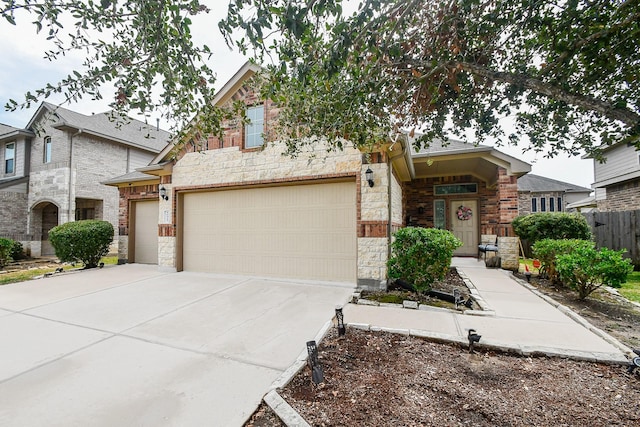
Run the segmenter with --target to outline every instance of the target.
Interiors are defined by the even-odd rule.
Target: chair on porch
[[[481,235],[481,244],[478,245],[478,259],[480,259],[481,254],[483,254],[485,263],[486,261],[486,256],[487,252],[493,252],[494,254],[498,254],[498,239],[497,235]]]

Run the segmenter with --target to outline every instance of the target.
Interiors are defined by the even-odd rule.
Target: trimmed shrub
[[[541,261],[541,265],[540,272],[555,284],[561,281],[557,272],[556,263],[556,256],[569,253],[573,250],[580,247],[591,248],[595,247],[595,243],[589,240],[569,239],[543,239],[536,242],[533,246],[533,256]]]
[[[25,258],[25,255],[22,243],[21,243],[17,241],[13,241],[13,246],[11,250],[11,258],[14,260],[20,260]]]
[[[558,255],[556,259],[557,270],[563,282],[576,290],[580,299],[584,299],[601,286],[606,285],[618,288],[626,281],[627,275],[634,269],[630,261],[622,256],[625,250],[615,251],[604,247],[598,251],[593,247],[579,247],[567,254]]]
[[[557,212],[555,213],[548,212],[544,213],[537,213],[516,217],[512,222],[512,226],[516,235],[523,241],[523,245],[526,249],[538,241],[544,239],[569,239],[592,240],[592,235],[591,230],[584,216],[578,213],[571,213]],[[529,250],[526,255],[530,255]]]
[[[100,259],[108,253],[109,246],[113,239],[114,231],[112,224],[106,221],[96,220],[84,220],[66,223],[53,228],[49,232],[49,239],[55,250],[56,256],[63,262],[82,262],[85,268],[93,268],[97,267]]]
[[[449,231],[431,228],[406,227],[394,233],[395,239],[392,244],[392,255],[387,264],[390,278],[407,280],[417,291],[428,291],[435,280],[443,279],[449,270],[453,253],[458,247],[462,246],[462,242]]]
[[[5,238],[0,238],[0,268],[2,268],[13,259],[11,255],[12,253],[14,242],[13,240]]]

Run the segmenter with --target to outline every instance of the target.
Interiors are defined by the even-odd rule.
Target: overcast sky
[[[12,112],[5,111],[4,106],[9,99],[21,100],[27,91],[32,91],[43,86],[47,83],[55,83],[80,65],[81,57],[67,57],[65,61],[51,62],[42,58],[47,45],[44,37],[35,35],[35,28],[28,17],[20,20],[17,26],[12,26],[4,20],[0,20],[0,46],[0,123],[20,128],[25,127],[37,108],[36,104],[29,109]],[[217,29],[217,22],[225,15],[227,2],[219,0],[210,0],[206,2],[212,10],[208,15],[200,15],[195,18],[193,32],[197,39],[209,45],[214,53],[210,65],[218,75],[217,88],[221,87],[248,59],[235,52],[229,51]],[[504,146],[497,149],[532,164],[532,173],[586,187],[590,187],[593,180],[593,162],[579,157],[560,156],[552,159],[530,153],[523,153],[522,147]],[[108,110],[109,99],[94,102],[87,98],[78,103],[64,106],[70,109],[84,114],[99,113]],[[47,100],[53,103],[62,102],[62,97],[52,97]],[[112,90],[104,90],[103,95],[107,99]],[[152,123],[155,123],[155,117],[151,117]]]

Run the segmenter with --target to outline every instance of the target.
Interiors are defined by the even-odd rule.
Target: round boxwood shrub
[[[79,221],[66,223],[53,228],[49,232],[49,239],[55,250],[56,256],[63,262],[82,262],[85,268],[96,268],[101,258],[107,254],[114,235],[114,230],[112,224],[106,221],[98,220],[83,220]]]
[[[395,239],[392,244],[392,256],[387,263],[389,277],[393,279],[403,279],[410,283],[416,291],[428,291],[434,281],[443,279],[449,270],[453,253],[458,247],[462,246],[462,242],[449,231],[431,228],[405,227],[394,234]]]

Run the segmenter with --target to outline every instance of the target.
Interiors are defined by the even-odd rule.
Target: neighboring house
[[[30,164],[30,157],[31,141],[36,135],[30,131],[0,124],[0,208],[2,212],[0,216],[0,237],[16,238],[23,240],[27,227],[28,185],[28,179]]]
[[[121,262],[154,262],[168,269],[356,283],[361,287],[378,288],[384,285],[392,232],[408,224],[449,229],[465,243],[456,254],[475,256],[482,235],[512,236],[511,222],[518,212],[517,178],[530,170],[530,166],[491,147],[467,145],[453,140],[446,148],[436,144],[427,150],[412,154],[410,138],[402,137],[366,153],[347,145],[343,151],[329,151],[321,141],[305,147],[297,157],[282,156],[287,146],[281,142],[264,142],[263,135],[269,133],[278,113],[270,101],[261,102],[251,87],[251,77],[260,69],[247,63],[218,93],[215,102],[220,105],[235,101],[245,101],[252,122],[244,127],[239,119],[228,121],[223,139],[209,138],[201,152],[183,150],[173,157],[174,145],[170,143],[149,166],[105,182],[120,189],[119,255]]]
[[[592,191],[591,189],[560,181],[532,174],[526,174],[518,179],[519,210],[519,214],[523,215],[540,212],[561,212],[567,210],[568,205],[582,200],[586,199]]]
[[[640,209],[640,154],[634,145],[621,142],[605,148],[603,154],[607,160],[603,163],[594,160],[594,182],[591,187],[595,190],[595,197],[598,211],[623,211]]]
[[[48,241],[48,231],[55,226],[70,221],[85,219],[102,219],[112,222],[117,232],[118,216],[118,190],[104,186],[100,182],[116,175],[127,173],[147,164],[167,143],[170,134],[136,120],[114,121],[110,112],[88,116],[46,103],[42,103],[24,130],[7,127],[0,128],[0,140],[3,144],[2,173],[0,183],[0,202],[3,213],[10,212],[10,216],[16,219],[17,227],[0,221],[0,235],[10,237],[23,242],[32,256],[53,255],[53,249]],[[13,177],[10,172],[10,156],[14,157]],[[10,192],[20,193],[20,197],[12,196]]]

